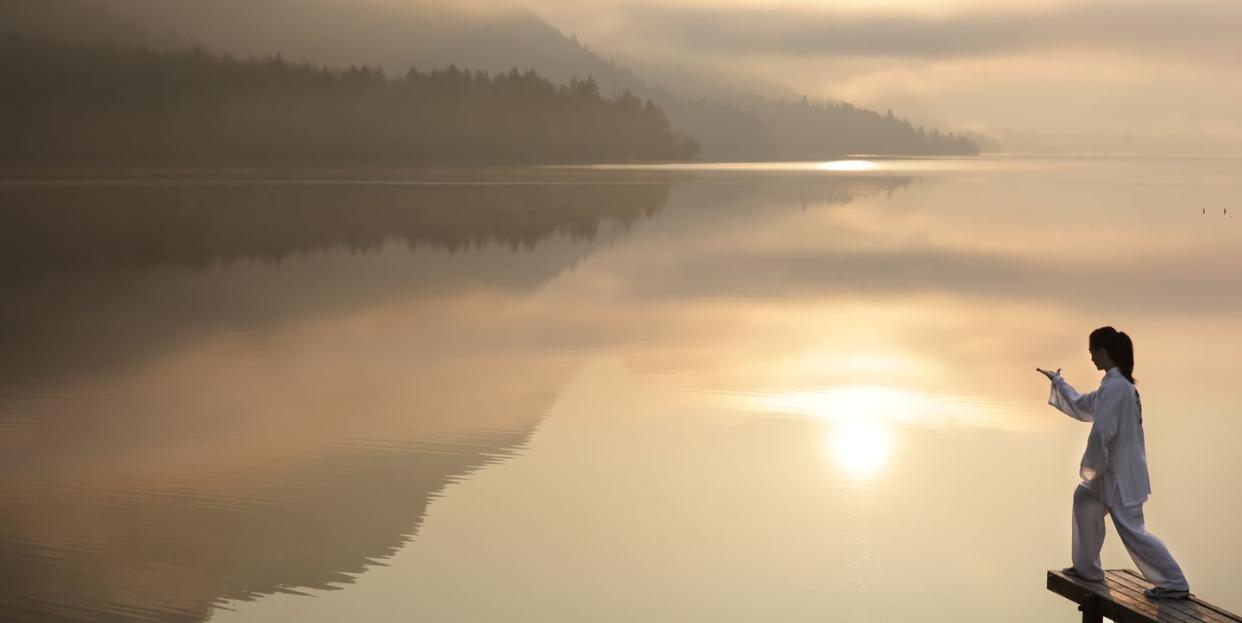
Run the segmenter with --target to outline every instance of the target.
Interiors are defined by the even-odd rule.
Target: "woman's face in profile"
[[[1105,366],[1104,365],[1108,359],[1107,353],[1104,348],[1089,348],[1089,351],[1092,363],[1095,365],[1098,370],[1104,370]]]

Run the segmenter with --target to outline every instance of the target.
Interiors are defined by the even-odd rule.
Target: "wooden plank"
[[[1065,576],[1061,571],[1048,571],[1047,588],[1081,605],[1094,606],[1100,614],[1118,623],[1162,623],[1157,619],[1118,603],[1110,597],[1101,583],[1092,583]]]
[[[1092,596],[1101,602],[1100,608],[1108,618],[1121,623],[1129,623],[1133,621],[1140,621],[1164,623],[1200,623],[1199,619],[1192,618],[1182,613],[1161,608],[1159,603],[1148,600],[1142,593],[1141,588],[1137,590],[1119,581],[1111,574],[1107,574],[1104,582],[1089,582],[1061,575],[1068,581],[1074,583],[1083,594]]]
[[[1122,605],[1163,623],[1200,623],[1195,619],[1189,618],[1181,613],[1165,611],[1161,609],[1159,604],[1148,600],[1143,594],[1141,589],[1136,589],[1118,581],[1113,576],[1107,576],[1104,584],[1107,589],[1109,598],[1113,599]]]
[[[1187,621],[1215,623],[1237,623],[1240,619],[1223,610],[1194,598],[1189,599],[1157,600],[1147,600],[1161,606],[1161,610],[1177,612]],[[1135,572],[1124,571],[1116,574],[1118,579],[1131,585],[1143,589],[1152,585]]]
[[[1185,600],[1194,604],[1197,606],[1196,610],[1200,612],[1210,612],[1219,617],[1223,621],[1234,623],[1242,622],[1242,616],[1210,603],[1204,601],[1192,595],[1189,599]]]
[[[1168,613],[1186,622],[1227,623],[1234,623],[1234,619],[1227,618],[1216,612],[1202,609],[1196,604],[1188,599],[1156,600],[1148,599],[1144,595],[1143,599],[1149,603],[1157,605],[1160,613]],[[1127,573],[1123,571],[1108,576],[1126,584],[1134,591],[1141,595],[1143,590],[1152,586],[1150,582],[1136,574]]]
[[[1163,620],[1181,621],[1185,623],[1198,623],[1205,620],[1180,607],[1185,600],[1153,600],[1146,597],[1143,592],[1152,585],[1144,580],[1139,580],[1121,573],[1111,572],[1108,575],[1108,581],[1118,586],[1135,600],[1139,602],[1155,616]]]
[[[1104,582],[1090,582],[1066,575],[1062,571],[1052,570],[1047,574],[1047,589],[1079,604],[1085,621],[1093,620],[1095,614],[1101,615],[1118,623],[1242,623],[1242,618],[1223,609],[1196,598],[1163,600],[1147,598],[1142,592],[1153,585],[1136,572],[1129,570],[1111,570],[1106,572]]]
[[[1219,617],[1223,620],[1231,622],[1242,622],[1242,616],[1210,603],[1204,601],[1192,594],[1190,598],[1182,601],[1187,602],[1191,602],[1199,606],[1202,610],[1209,611]],[[1146,579],[1141,576],[1137,571],[1126,569],[1120,572],[1146,583]]]

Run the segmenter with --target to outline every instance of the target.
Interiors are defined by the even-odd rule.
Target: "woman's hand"
[[[1060,375],[1061,369],[1059,368],[1054,372],[1040,368],[1036,368],[1037,371],[1043,374],[1051,381]]]

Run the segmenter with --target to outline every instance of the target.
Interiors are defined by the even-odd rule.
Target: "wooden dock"
[[[1186,599],[1149,599],[1144,594],[1144,590],[1153,586],[1137,572],[1129,570],[1108,570],[1104,582],[1092,582],[1069,576],[1058,570],[1047,573],[1047,589],[1079,604],[1083,623],[1100,623],[1104,617],[1119,623],[1242,623],[1241,617],[1192,596]]]

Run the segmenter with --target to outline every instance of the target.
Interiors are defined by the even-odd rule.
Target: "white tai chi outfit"
[[[1137,391],[1116,366],[1105,373],[1099,389],[1081,395],[1058,374],[1053,375],[1049,404],[1073,418],[1092,424],[1080,469],[1081,483],[1075,490],[1073,501],[1072,560],[1075,570],[1087,579],[1099,581],[1104,578],[1100,555],[1105,534],[1104,515],[1110,515],[1125,547],[1143,575],[1157,586],[1172,590],[1190,590],[1185,576],[1165,545],[1145,528],[1142,507],[1151,490],[1146,460],[1140,400]]]

